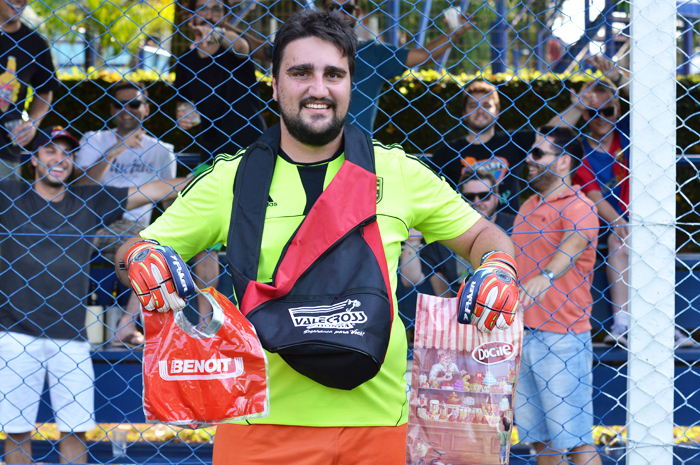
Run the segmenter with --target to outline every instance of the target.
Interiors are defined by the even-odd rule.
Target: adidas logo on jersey
[[[243,361],[241,357],[236,358],[210,359],[199,360],[185,359],[174,359],[169,362],[166,360],[159,361],[159,373],[162,379],[169,381],[186,380],[196,380],[219,379],[233,378],[241,376],[244,372]]]
[[[268,194],[268,207],[273,207],[278,205],[277,202],[273,201],[273,199]]]

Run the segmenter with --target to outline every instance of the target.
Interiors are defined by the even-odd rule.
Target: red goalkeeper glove
[[[458,321],[463,324],[472,324],[482,331],[492,331],[495,327],[502,330],[509,327],[514,321],[516,312],[519,306],[517,280],[517,267],[513,258],[505,252],[499,251],[486,253],[482,259],[482,264],[471,276],[466,278],[458,293]]]
[[[157,310],[161,312],[182,310],[186,305],[186,299],[196,293],[196,287],[187,266],[182,259],[170,246],[160,246],[156,241],[143,241],[135,243],[126,253],[126,267],[132,288],[136,293],[141,303],[146,310]]]

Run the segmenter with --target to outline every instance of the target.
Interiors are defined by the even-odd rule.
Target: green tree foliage
[[[125,49],[132,52],[137,50],[145,36],[156,36],[166,40],[172,34],[175,11],[175,4],[173,0],[55,0],[37,0],[30,4],[32,9],[40,18],[40,23],[36,25],[40,32],[51,42],[62,40],[73,42],[86,38],[85,34],[96,39],[100,43],[103,53],[110,51],[115,55]]]

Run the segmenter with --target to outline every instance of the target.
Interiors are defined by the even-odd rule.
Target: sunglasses
[[[547,154],[549,154],[557,156],[561,155],[561,153],[545,151],[539,148],[540,147],[536,147],[530,150],[530,154],[532,157],[533,161],[538,161],[542,158]]]
[[[332,3],[325,5],[325,9],[330,12],[338,10],[341,10],[349,15],[353,15],[358,9],[358,7],[348,2],[341,5],[336,3]]]
[[[481,202],[482,201],[486,201],[490,196],[491,195],[491,191],[483,191],[485,192],[468,193],[464,193],[463,196],[471,203],[476,203],[477,198],[479,198]]]
[[[603,108],[599,109],[588,109],[584,110],[584,114],[585,113],[589,119],[593,119],[598,116],[602,116],[606,118],[612,118],[615,114],[615,107],[613,106]]]
[[[132,109],[137,110],[143,105],[147,103],[147,102],[136,100],[124,101],[116,100],[111,102],[111,105],[116,109],[122,110],[126,107]]]

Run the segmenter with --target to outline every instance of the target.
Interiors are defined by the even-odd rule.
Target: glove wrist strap
[[[126,264],[125,269],[129,270],[128,269],[132,261],[133,257],[135,257],[138,252],[147,248],[152,248],[160,245],[157,241],[151,240],[143,240],[133,244],[126,253],[126,257],[125,262]]]
[[[495,262],[502,263],[508,266],[513,273],[513,277],[517,280],[518,272],[516,263],[512,256],[507,253],[503,251],[490,251],[483,255],[481,261],[481,267],[487,264],[491,265],[494,263],[486,263],[489,262]]]

